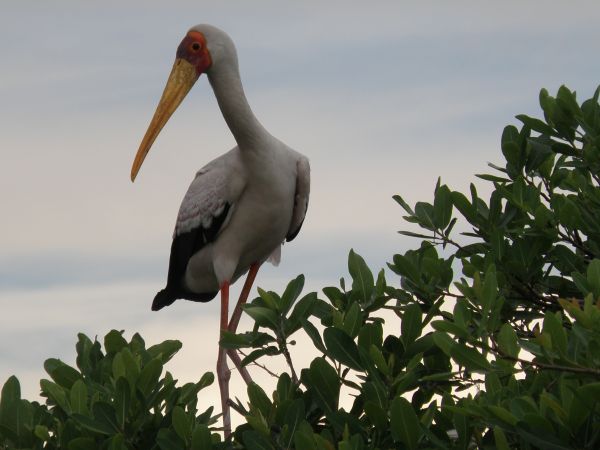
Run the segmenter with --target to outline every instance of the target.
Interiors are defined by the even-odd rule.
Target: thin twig
[[[552,364],[533,361],[529,361],[518,358],[507,356],[501,356],[506,359],[512,360],[521,364],[532,366],[535,366],[541,369],[561,371],[584,374],[593,375],[600,378],[600,370],[591,368],[581,367],[575,367],[556,365]]]
[[[299,381],[295,370],[293,364],[290,353],[289,352],[285,341],[282,341],[281,345],[280,346],[282,350],[282,352],[291,371],[292,376],[292,380],[295,385],[299,385]]]
[[[279,378],[279,376],[273,372],[271,371],[265,366],[255,361],[251,363],[252,364],[262,369],[268,373],[270,375],[275,378]],[[243,351],[239,351],[239,353],[243,355],[244,357],[247,356]]]
[[[600,378],[600,370],[591,368],[576,366],[577,367],[557,365],[548,363],[534,361],[530,361],[508,355],[502,351],[493,339],[490,339],[492,343],[492,347],[481,345],[477,345],[480,343],[473,343],[483,349],[485,349],[501,357],[501,358],[516,362],[522,365],[533,366],[541,369],[567,372],[592,375]],[[526,369],[520,369],[524,371]]]
[[[578,244],[575,239],[572,238],[560,230],[558,230],[558,234],[565,242],[569,243],[587,255],[588,257],[593,258],[596,256],[583,245]]]

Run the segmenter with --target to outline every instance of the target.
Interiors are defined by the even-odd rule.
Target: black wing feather
[[[286,242],[289,242],[293,240],[299,233],[301,229],[304,222],[304,217],[296,229],[291,231],[286,237]],[[308,209],[308,202],[307,200],[304,212],[305,216]],[[294,209],[296,208],[298,200],[296,198],[295,202]]]
[[[230,209],[230,205],[226,203],[220,215],[213,217],[210,227],[204,228],[201,223],[195,228],[189,231],[175,236],[172,243],[167,281],[167,286],[162,290],[158,292],[154,299],[152,306],[152,310],[156,311],[171,304],[178,299],[183,299],[200,302],[206,302],[211,300],[216,296],[218,292],[197,293],[189,291],[185,286],[183,282],[188,263],[191,257],[209,243],[214,242],[221,229]]]
[[[293,240],[299,233],[302,227],[304,220],[302,220],[302,221],[298,227],[296,229],[286,236],[286,242],[289,242]]]

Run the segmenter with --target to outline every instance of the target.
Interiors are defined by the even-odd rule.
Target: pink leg
[[[217,365],[216,369],[220,391],[223,417],[224,435],[226,440],[231,434],[231,422],[229,402],[229,382],[231,373],[227,365],[226,356],[227,350],[219,346]],[[229,282],[225,281],[221,287],[221,305],[220,328],[220,334],[228,328],[228,313],[229,291]]]
[[[247,300],[253,284],[260,266],[257,262],[251,265],[240,296],[233,313],[231,319],[229,323],[228,330],[231,332],[235,332],[239,323],[241,316],[242,311],[242,307]]]
[[[242,306],[247,300],[258,271],[260,264],[254,262],[251,266],[238,301],[235,308],[228,326],[228,331],[235,333],[241,317],[242,310]],[[247,384],[251,383],[252,379],[246,368],[241,366],[241,359],[238,353],[235,349],[230,349],[226,352]]]

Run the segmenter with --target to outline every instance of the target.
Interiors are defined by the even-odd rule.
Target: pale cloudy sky
[[[505,1],[501,2],[285,2],[122,2],[0,2],[0,384],[13,373],[21,379],[25,396],[36,396],[44,359],[55,356],[73,363],[76,332],[102,336],[112,328],[141,333],[150,344],[177,337],[185,346],[169,369],[184,382],[215,368],[219,302],[203,305],[182,301],[159,313],[150,312],[150,301],[165,281],[172,228],[179,203],[196,170],[234,145],[204,76],[160,135],[135,184],[128,181],[131,162],[161,93],[178,44],[190,25],[209,22],[226,30],[236,42],[246,93],[259,119],[275,135],[311,158],[312,194],[307,220],[298,239],[284,247],[281,267],[263,267],[257,285],[279,291],[288,280],[304,272],[309,290],[333,284],[346,273],[346,256],[351,247],[363,255],[374,270],[415,243],[396,235],[403,214],[390,197],[398,192],[411,202],[430,199],[438,175],[453,188],[464,190],[492,162],[500,161],[499,138],[503,127],[518,113],[538,114],[537,94],[542,86],[553,92],[564,83],[587,99],[600,82],[598,7],[596,2]],[[309,359],[300,345],[295,350],[299,358]]]

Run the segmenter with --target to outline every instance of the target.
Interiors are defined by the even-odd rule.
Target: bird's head
[[[190,29],[177,48],[176,58],[162,95],[153,117],[135,157],[131,171],[131,180],[134,181],[141,166],[154,141],[171,116],[183,100],[202,73],[208,73],[215,64],[215,61],[227,56],[227,53],[233,50],[235,57],[235,49],[231,40],[223,31],[209,25],[198,25]]]

